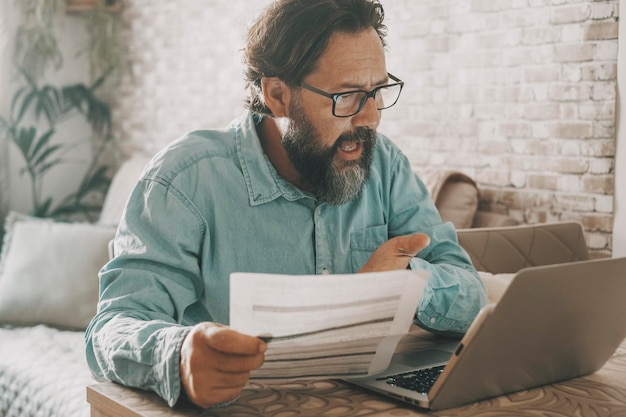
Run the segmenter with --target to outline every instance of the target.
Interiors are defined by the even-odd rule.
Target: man
[[[279,0],[269,6],[249,30],[245,51],[246,75],[250,90],[249,111],[224,130],[194,132],[168,146],[151,161],[130,197],[115,240],[115,257],[102,269],[99,310],[86,333],[88,362],[95,376],[154,391],[173,405],[183,396],[203,408],[234,400],[248,381],[250,371],[262,366],[266,345],[260,339],[228,329],[229,274],[236,271],[299,274],[337,274],[413,268],[429,270],[432,274],[416,315],[416,323],[435,332],[463,333],[487,300],[484,289],[465,252],[457,244],[455,231],[450,224],[443,224],[423,184],[412,173],[407,158],[385,137],[376,133],[382,110],[395,104],[404,84],[385,69],[383,7],[372,0]]]

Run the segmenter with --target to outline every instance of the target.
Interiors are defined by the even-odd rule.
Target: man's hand
[[[264,363],[264,353],[267,348],[266,344],[258,338],[242,334],[219,324],[205,322],[194,326],[183,342],[181,353],[180,373],[182,385],[189,399],[198,406],[205,408],[237,398],[249,379],[250,371],[258,368]]]
[[[358,272],[372,272],[407,269],[411,259],[420,251],[429,245],[430,239],[428,235],[420,233],[415,234],[395,237],[382,244],[370,257],[366,263]]]

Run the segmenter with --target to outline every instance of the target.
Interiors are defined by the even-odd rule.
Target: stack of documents
[[[242,333],[257,336],[268,342],[264,365],[252,373],[251,378],[265,382],[283,382],[295,379],[344,378],[369,375],[382,372],[387,368],[400,338],[408,332],[430,273],[423,271],[400,270],[384,272],[338,275],[286,275],[247,273],[233,273],[230,278],[230,327]]]

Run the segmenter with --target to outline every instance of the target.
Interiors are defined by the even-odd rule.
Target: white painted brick
[[[609,121],[612,126],[615,119],[615,101],[610,99],[605,101],[583,102],[579,104],[579,113],[581,119],[600,120],[604,120]]]
[[[584,80],[595,81],[615,81],[617,74],[617,67],[616,62],[600,62],[598,63],[592,63],[585,65],[581,66],[583,77]]]
[[[603,20],[616,17],[617,13],[616,9],[617,5],[611,2],[605,2],[601,3],[591,3],[591,19],[596,20]]]
[[[579,110],[580,106],[579,102],[564,102],[559,104],[559,113],[560,119],[565,120],[577,120],[579,117]]]
[[[612,213],[614,209],[614,197],[611,195],[594,195],[595,202],[594,211],[605,213]]]
[[[385,112],[380,128],[406,152],[413,166],[429,166],[473,172],[482,189],[494,191],[483,194],[481,204],[530,222],[559,220],[575,214],[589,227],[605,228],[606,217],[612,214],[612,191],[607,189],[606,175],[612,175],[615,146],[615,102],[618,0],[383,0],[389,28],[388,69],[407,83],[398,106]],[[123,14],[124,30],[136,79],[125,78],[115,102],[116,133],[120,138],[122,152],[128,154],[139,149],[154,151],[191,128],[221,126],[240,114],[244,94],[239,49],[248,20],[270,1],[242,0],[235,2],[150,2],[143,0],[126,0]],[[597,242],[592,245],[600,253],[610,250],[610,231],[593,232]],[[587,161],[590,178],[584,180],[585,191],[567,191],[567,202],[562,196],[566,190],[578,190],[581,182],[577,160]],[[606,216],[593,217],[594,211]],[[528,191],[538,184],[544,187]]]
[[[581,180],[580,176],[574,175],[561,175],[558,179],[557,189],[561,191],[570,192],[580,192],[582,189]]]
[[[592,250],[606,249],[609,245],[610,241],[610,237],[606,234],[600,233],[586,233],[586,240],[588,247]]]
[[[525,187],[526,183],[526,173],[523,171],[511,171],[511,175],[510,179],[512,187],[521,188]]]
[[[593,138],[597,140],[604,139],[613,139],[615,136],[615,125],[613,121],[598,120],[593,123]]]
[[[580,65],[564,64],[561,70],[560,80],[564,82],[571,83],[575,83],[581,81],[582,77],[582,69]]]
[[[592,99],[596,101],[609,100],[614,101],[616,98],[616,86],[614,82],[596,82],[593,86],[592,95]]]
[[[602,21],[600,22],[593,22],[584,26],[584,40],[593,41],[597,40],[610,39],[617,39],[618,33],[618,21]]]
[[[594,174],[599,174],[604,175],[613,172],[614,168],[614,158],[594,158],[590,160],[589,173]]]
[[[600,42],[595,45],[595,51],[593,57],[594,60],[601,61],[610,61],[615,62],[617,58],[617,42]]]
[[[548,139],[550,136],[550,130],[549,126],[545,123],[535,123],[532,127],[532,137],[538,139]]]
[[[583,41],[584,35],[584,29],[579,22],[575,24],[570,24],[560,25],[561,32],[560,41],[566,43],[579,43]]]
[[[593,196],[577,194],[572,194],[560,193],[555,196],[556,204],[558,208],[564,211],[571,212],[590,212],[594,211],[595,205],[595,199]]]

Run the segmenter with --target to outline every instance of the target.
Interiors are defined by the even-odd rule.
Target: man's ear
[[[290,89],[283,81],[276,77],[261,77],[261,87],[265,103],[275,117],[287,117],[289,114],[289,106],[291,95]]]

